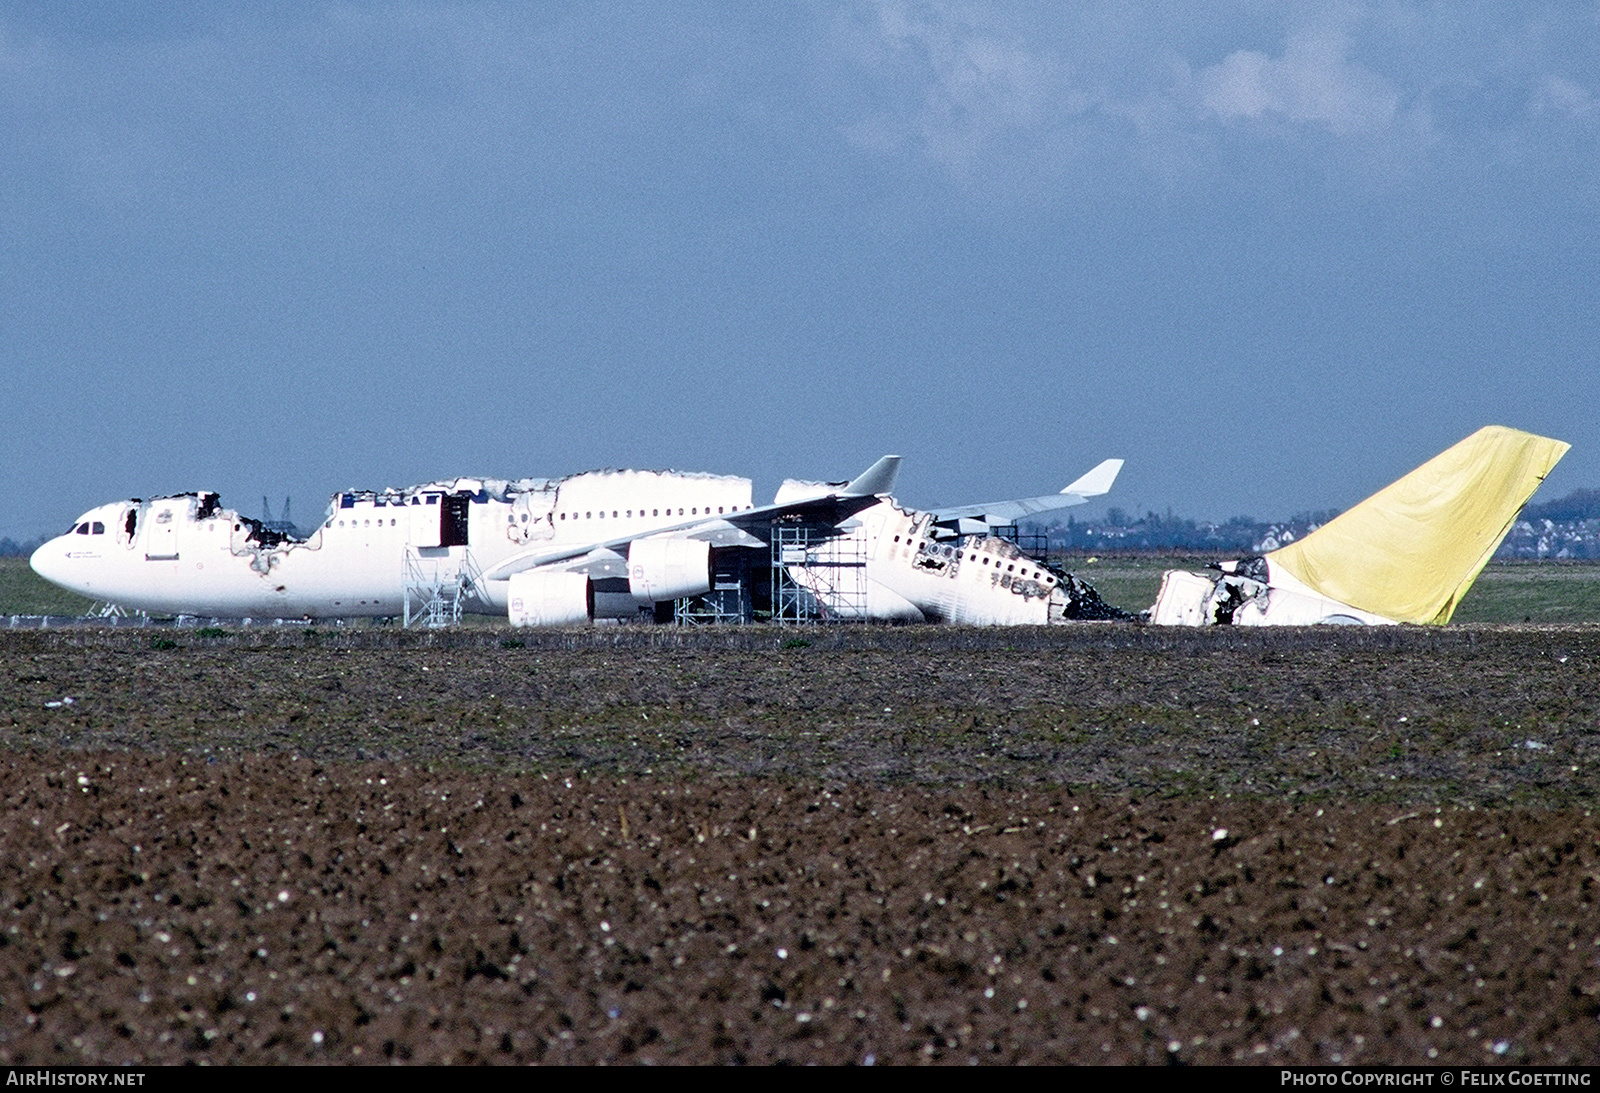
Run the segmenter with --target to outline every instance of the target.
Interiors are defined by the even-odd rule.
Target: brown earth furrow
[[[552,634],[253,631],[215,635],[92,631],[0,635],[0,784],[10,821],[0,833],[0,1058],[11,1063],[315,1061],[1593,1063],[1600,1049],[1600,828],[1589,807],[1600,784],[1600,631],[1540,629],[1173,634],[1141,628],[1091,626],[1059,631],[590,631]]]

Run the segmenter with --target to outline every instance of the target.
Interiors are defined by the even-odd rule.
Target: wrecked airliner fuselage
[[[786,566],[789,576],[816,598],[826,612],[838,617],[974,625],[1039,625],[1069,621],[1132,617],[1105,605],[1088,585],[1069,574],[1059,573],[1023,552],[1015,543],[995,535],[942,536],[936,514],[905,509],[889,500],[861,513],[836,536],[818,544]],[[849,583],[854,558],[864,562],[865,587],[857,592]]]
[[[1266,557],[1257,557],[1219,564],[1217,574],[1203,575],[1177,570],[1164,572],[1158,598],[1149,615],[1149,622],[1159,625],[1228,625],[1251,626],[1339,624],[1351,625],[1389,625],[1395,621],[1316,593],[1286,571],[1274,570]]]
[[[1180,571],[1167,571],[1149,621],[1166,625],[1268,625],[1446,623],[1533,493],[1569,448],[1567,443],[1499,426],[1488,425],[1298,541],[1258,557],[1223,564],[1216,575],[1206,576]]]
[[[466,611],[506,616],[513,625],[553,625],[651,614],[655,605],[710,592],[720,551],[771,551],[780,528],[806,527],[812,534],[797,555],[783,557],[795,581],[835,616],[982,623],[1046,622],[1057,618],[1096,617],[1092,589],[1051,573],[1000,538],[978,535],[948,543],[938,513],[914,513],[888,498],[900,459],[888,455],[848,484],[788,484],[771,506],[753,506],[749,478],[668,471],[595,471],[553,480],[455,479],[402,490],[348,491],[335,495],[323,522],[304,539],[284,534],[221,506],[216,494],[203,492],[103,505],[82,515],[69,532],[39,547],[31,562],[42,577],[92,598],[147,612],[225,617],[322,618],[398,615],[418,590],[452,588]],[[997,522],[1010,522],[1011,514],[1072,505],[1109,490],[1121,461],[1107,461],[1059,494],[991,504]],[[859,551],[862,593],[850,596],[821,580],[833,550]],[[949,511],[950,521],[982,526],[981,505]]]
[[[321,524],[305,538],[293,538],[220,506],[216,493],[200,492],[102,506],[82,515],[68,533],[43,545],[32,558],[33,569],[59,585],[126,608],[160,613],[295,618],[386,616],[400,614],[407,588],[467,583],[467,610],[504,612],[504,585],[479,587],[474,577],[483,567],[537,545],[633,530],[642,531],[751,508],[749,480],[722,476],[628,471],[591,473],[558,480],[455,479],[401,490],[347,491],[335,495]]]

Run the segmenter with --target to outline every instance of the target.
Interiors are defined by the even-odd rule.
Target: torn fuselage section
[[[1517,514],[1570,446],[1564,442],[1501,426],[1486,426],[1297,541],[1285,543],[1261,557],[1221,565],[1219,577],[1169,571],[1151,613],[1151,622],[1170,625],[1446,624],[1505,536]]]
[[[990,534],[951,538],[932,513],[910,511],[887,499],[863,511],[837,535],[810,546],[802,556],[786,561],[787,574],[834,617],[979,625],[1039,625],[1089,619],[1132,618],[1129,614],[1109,606],[1084,582],[1028,555],[1010,540]],[[852,595],[848,577],[852,558],[861,558],[864,595]]]
[[[269,529],[263,522],[222,507],[217,492],[198,491],[124,502],[118,538],[121,545],[136,552],[147,562],[177,562],[190,555],[201,569],[207,555],[223,544],[233,556],[248,559],[250,566],[263,575],[270,570],[274,552],[305,543],[307,538],[279,529]]]
[[[1320,594],[1263,556],[1217,564],[1214,575],[1175,570],[1165,572],[1156,602],[1149,612],[1149,622],[1158,625],[1197,626],[1220,625],[1257,626],[1284,625],[1388,625],[1395,621]]]
[[[244,561],[250,570],[263,577],[268,576],[287,551],[301,547],[314,549],[321,544],[317,532],[308,537],[280,527],[269,527],[262,521],[223,507],[216,491],[199,491],[162,497],[143,502],[130,502],[122,527],[128,543],[145,562],[182,563],[186,569],[191,562],[197,579],[206,582],[205,566],[221,551]]]

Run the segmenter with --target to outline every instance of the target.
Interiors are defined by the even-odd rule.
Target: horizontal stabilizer
[[[1108,493],[1124,464],[1123,459],[1107,459],[1063,489],[1062,494],[1072,494],[1087,498],[1099,496]]]

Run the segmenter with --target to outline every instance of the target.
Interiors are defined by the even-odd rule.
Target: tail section
[[[1399,622],[1444,624],[1448,620],[1533,493],[1571,446],[1564,442],[1499,426],[1483,428],[1302,539],[1265,556],[1273,570],[1283,570],[1320,595]]]

